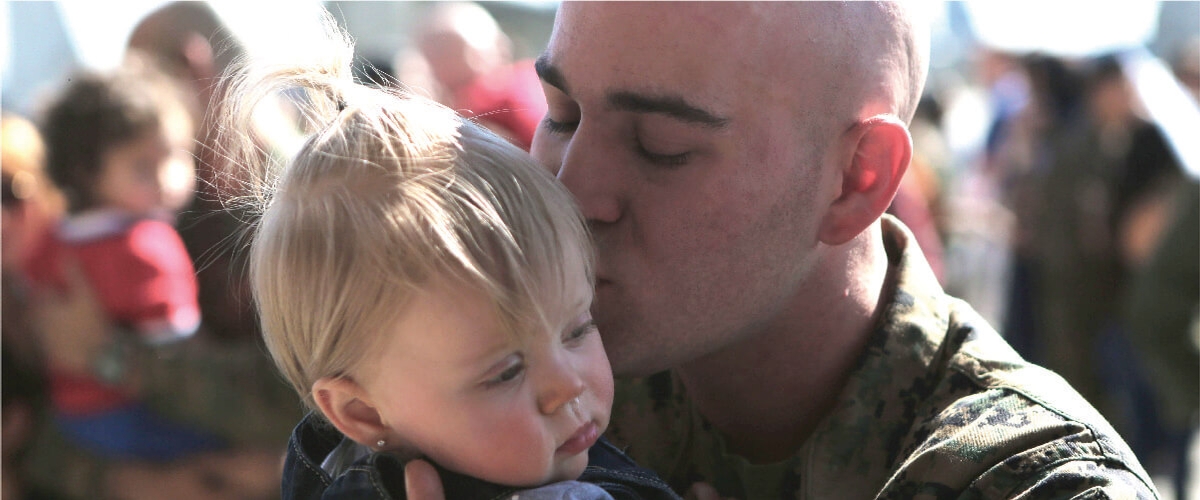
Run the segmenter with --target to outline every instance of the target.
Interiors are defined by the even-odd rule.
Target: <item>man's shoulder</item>
[[[915,416],[896,461],[897,466],[883,490],[902,497],[943,488],[991,498],[1034,492],[1039,498],[1051,492],[1084,491],[1092,488],[1130,498],[1153,497],[1152,486],[1136,458],[1109,423],[1059,375],[1020,359],[996,332],[964,303],[951,299],[951,316],[943,346],[944,364],[931,366],[931,373],[938,373],[934,389],[912,408]]]
[[[1153,498],[1152,487],[1133,454],[1104,420],[1083,408],[1075,408],[1069,399],[1047,400],[1038,388],[991,385],[957,398],[940,408],[931,408],[927,417],[916,421],[897,460],[897,465],[882,491],[885,497],[907,498],[924,491],[942,490],[960,492],[980,498],[1008,498],[1024,494],[1034,498],[1048,497],[1050,492],[1104,491],[1117,498]]]
[[[949,327],[942,345],[945,352],[944,364],[931,366],[931,370],[943,373],[944,395],[954,398],[943,417],[948,424],[979,412],[1002,408],[1027,418],[1027,425],[1036,426],[1040,421],[1069,422],[1088,427],[1101,436],[1116,438],[1116,443],[1106,442],[1105,446],[1115,449],[1123,447],[1115,431],[1099,412],[1058,374],[1021,358],[1000,335],[964,302],[956,299],[951,300]],[[1013,429],[1014,423],[1002,424],[993,420],[988,424]]]
[[[911,498],[927,494],[934,497],[1001,498],[1028,493],[1030,499],[1056,497],[1063,492],[1101,491],[1119,498],[1154,498],[1153,487],[1127,445],[1093,407],[1056,374],[1023,360],[971,306],[944,293],[898,222],[890,233],[895,243],[897,285],[861,355],[823,421],[794,456],[772,468],[759,467],[727,452],[721,437],[693,407],[682,384],[667,373],[620,384],[613,410],[612,436],[639,464],[655,469],[677,490],[699,480],[713,482],[725,495],[748,491],[782,493],[799,498]]]

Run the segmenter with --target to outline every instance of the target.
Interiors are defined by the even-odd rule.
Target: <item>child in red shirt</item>
[[[110,320],[153,344],[169,343],[191,336],[201,324],[194,267],[183,243],[171,224],[172,214],[190,199],[195,178],[191,147],[193,135],[191,117],[167,81],[145,73],[76,74],[47,111],[43,125],[47,146],[47,172],[67,197],[69,215],[43,238],[26,266],[34,287],[62,287],[67,266],[77,266],[92,286]],[[127,388],[109,384],[92,375],[50,366],[50,390],[56,421],[65,434],[88,450],[111,457],[164,460],[218,447],[217,440],[200,432],[167,421],[147,409]]]

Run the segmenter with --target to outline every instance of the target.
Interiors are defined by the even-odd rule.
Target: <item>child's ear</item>
[[[316,381],[312,387],[313,398],[321,411],[338,430],[351,439],[361,444],[373,447],[376,442],[387,437],[388,429],[377,410],[367,397],[366,391],[356,382],[346,377],[325,377]]]
[[[829,245],[839,245],[853,239],[883,214],[890,205],[910,161],[912,153],[911,137],[904,123],[892,115],[878,115],[859,122],[842,137],[837,145],[847,154],[840,154],[839,158],[842,177],[841,192],[828,209],[821,223],[819,237],[822,242]]]

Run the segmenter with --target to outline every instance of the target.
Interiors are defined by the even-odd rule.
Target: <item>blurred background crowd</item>
[[[205,116],[222,72],[237,58],[300,58],[324,8],[357,39],[357,74],[380,85],[400,85],[450,106],[527,149],[545,106],[532,64],[549,37],[555,2],[418,3],[394,2],[66,2],[5,2],[1,8],[2,59],[3,275],[2,498],[276,498],[282,450],[303,409],[265,356],[245,281],[243,236],[250,216],[221,201],[239,195],[236,172],[224,171]],[[911,227],[947,290],[973,304],[1026,358],[1057,371],[1091,400],[1130,443],[1166,498],[1199,498],[1200,460],[1196,437],[1200,401],[1200,2],[1019,3],[926,1],[933,28],[933,59],[927,90],[912,127],[916,155],[890,211]],[[287,155],[298,141],[295,115],[282,106],[256,119],[264,154]],[[128,255],[150,252],[186,271],[181,279],[158,267],[142,286],[132,277],[143,271],[105,272]],[[114,338],[83,339],[71,322],[91,314],[114,326]],[[128,220],[149,219],[174,230],[142,238]],[[160,309],[134,314],[112,297],[136,296]],[[76,258],[47,263],[63,245],[80,249]],[[100,310],[72,297],[87,292],[99,297]],[[94,243],[119,236],[129,243],[119,249]]]

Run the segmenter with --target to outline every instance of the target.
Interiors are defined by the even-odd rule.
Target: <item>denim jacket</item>
[[[333,477],[321,467],[322,461],[345,439],[341,433],[321,421],[317,414],[309,414],[295,427],[289,442],[282,483],[282,500],[405,499],[404,462],[394,455],[386,453],[372,453],[357,460],[337,477]],[[678,496],[655,473],[639,467],[622,452],[602,437],[589,451],[589,463],[578,482],[598,486],[615,500],[680,500]],[[608,498],[604,496],[591,496],[591,492],[600,493],[585,485],[564,488],[556,485],[528,490],[494,484],[447,470],[434,464],[440,476],[447,500],[488,500],[508,499],[519,493],[522,498],[532,499],[539,498],[579,499],[581,493],[586,493],[583,498]]]

